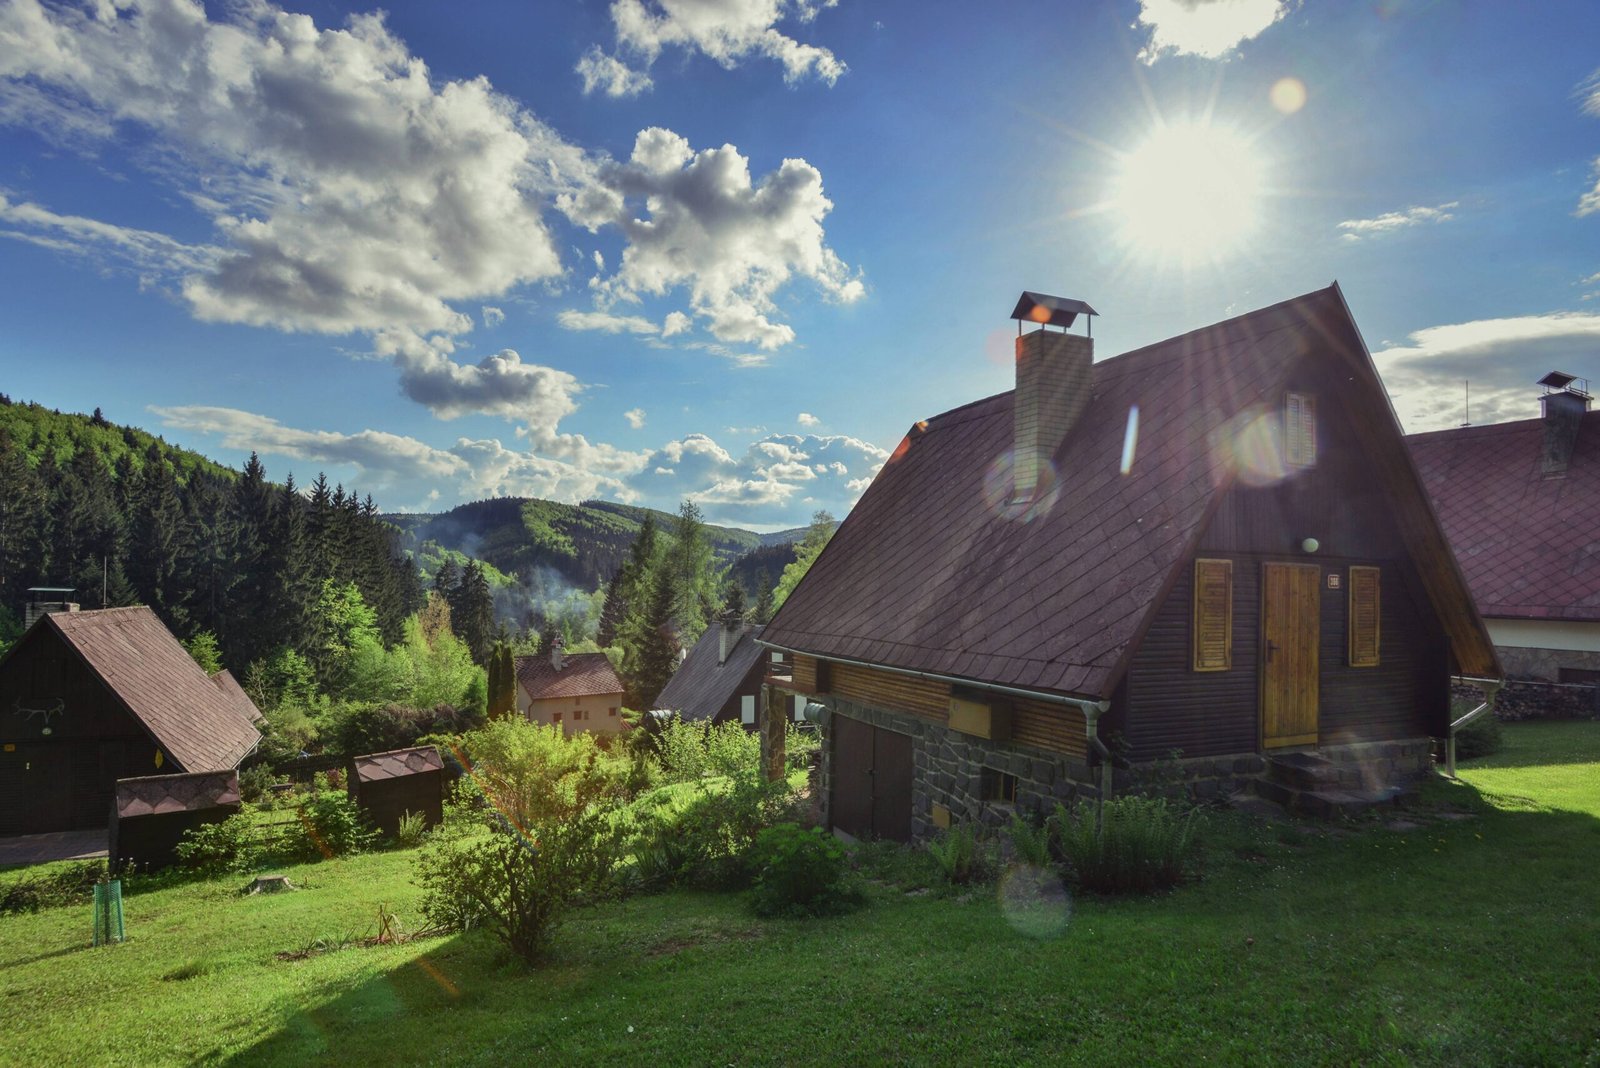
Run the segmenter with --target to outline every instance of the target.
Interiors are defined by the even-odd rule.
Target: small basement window
[[[1005,773],[993,768],[985,767],[981,770],[980,789],[982,800],[990,802],[997,802],[1011,804],[1015,803],[1017,794],[1017,778],[1014,774]]]

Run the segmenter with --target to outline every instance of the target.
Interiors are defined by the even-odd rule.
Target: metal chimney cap
[[[1084,301],[1024,290],[1010,317],[1016,320],[1065,327],[1071,326],[1078,314],[1093,316],[1099,314]]]
[[[1544,386],[1549,390],[1559,391],[1566,390],[1584,397],[1588,396],[1587,388],[1588,382],[1573,375],[1560,371],[1551,371],[1538,380],[1537,384]],[[1573,387],[1575,382],[1582,382],[1581,386]]]

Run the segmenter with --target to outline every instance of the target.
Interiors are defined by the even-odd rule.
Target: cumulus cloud
[[[624,412],[624,416],[630,427],[636,430],[642,428],[646,422],[646,412],[641,408],[634,408]]]
[[[1600,315],[1555,311],[1547,314],[1472,321],[1431,327],[1411,333],[1404,345],[1391,345],[1373,354],[1398,413],[1408,432],[1443,429],[1463,421],[1465,394],[1462,381],[1470,382],[1472,423],[1490,423],[1538,415],[1536,380],[1554,368],[1582,375],[1600,344]]]
[[[652,86],[647,71],[666,47],[701,53],[729,70],[755,56],[780,62],[786,82],[793,84],[812,76],[832,87],[847,68],[828,48],[801,42],[778,29],[779,23],[811,23],[821,9],[834,7],[838,0],[613,0],[610,9],[618,49],[636,59],[646,69],[637,71],[616,56],[604,54],[598,46],[590,47],[577,66],[586,94],[600,91],[612,96],[631,96]]]
[[[629,161],[603,168],[596,183],[575,194],[561,196],[556,203],[576,222],[591,229],[614,224],[628,239],[617,272],[594,283],[602,304],[639,301],[644,295],[661,296],[679,288],[687,289],[690,306],[719,341],[775,349],[794,339],[793,328],[773,319],[776,292],[796,275],[812,280],[829,299],[848,303],[864,296],[864,284],[825,242],[822,220],[834,206],[823,193],[821,173],[803,160],[787,159],[774,171],[753,182],[748,161],[732,144],[696,152],[685,138],[665,128],[653,127],[639,132]]]
[[[1366,237],[1425,224],[1436,224],[1454,219],[1453,209],[1459,208],[1459,201],[1451,201],[1434,207],[1414,206],[1404,210],[1384,213],[1373,218],[1346,220],[1337,224],[1345,241],[1358,241]]]
[[[1167,54],[1192,55],[1217,60],[1228,55],[1244,42],[1253,39],[1284,16],[1288,9],[1288,0],[1139,0],[1141,6],[1135,27],[1149,29],[1151,36],[1139,58],[1149,64]]]
[[[583,387],[572,374],[549,367],[523,362],[517,351],[507,348],[472,365],[459,364],[450,357],[455,345],[448,337],[424,338],[405,330],[379,331],[374,340],[376,354],[392,359],[401,372],[400,386],[404,394],[445,420],[473,412],[493,414],[534,426],[553,429],[562,418],[576,410],[576,396]]]
[[[491,328],[503,324],[506,317],[504,311],[497,306],[484,305],[481,309],[482,318],[485,326]]]
[[[816,426],[820,423],[820,419],[811,413],[802,412],[797,415],[797,421],[800,426],[807,427],[812,427]]]

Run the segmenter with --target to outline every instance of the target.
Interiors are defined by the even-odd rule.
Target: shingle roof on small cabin
[[[432,772],[441,772],[444,766],[441,755],[436,747],[430,745],[356,756],[351,761],[356,780],[363,783],[373,782]]]
[[[1564,478],[1542,478],[1543,420],[1536,419],[1415,434],[1406,440],[1482,614],[1492,617],[1600,621],[1600,412],[1585,413]]]
[[[617,694],[625,692],[625,686],[604,653],[578,653],[565,656],[562,670],[557,673],[546,656],[522,656],[515,659],[516,678],[531,700]]]
[[[258,745],[260,734],[253,723],[261,714],[230,676],[225,680],[209,678],[149,607],[137,606],[80,612],[53,613],[40,617],[28,635],[45,627],[60,637],[143,726],[167,755],[185,772],[231,770]]]
[[[193,811],[241,803],[237,770],[230,770],[140,777],[117,780],[115,790],[115,811],[119,819]]]
[[[654,708],[678,711],[685,720],[710,719],[733,697],[745,676],[767,650],[756,643],[763,633],[760,628],[744,629],[725,661],[719,664],[721,625],[716,623],[707,629],[656,699]]]
[[[1325,379],[1343,392],[1373,476],[1387,487],[1397,523],[1464,673],[1498,676],[1498,661],[1424,493],[1384,390],[1337,285],[1093,364],[1093,401],[1054,455],[1059,489],[1053,506],[1033,516],[1007,516],[1005,459],[1014,443],[1012,392],[977,401],[913,426],[763,635],[764,645],[1048,693],[1110,698],[1137,642],[1236,474],[1226,431],[1256,413],[1277,411],[1287,376],[1308,356],[1326,368]],[[1138,408],[1137,450],[1129,473],[1119,471],[1130,410]]]

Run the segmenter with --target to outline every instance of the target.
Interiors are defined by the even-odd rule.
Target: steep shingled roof
[[[1493,617],[1600,621],[1600,411],[1585,414],[1564,478],[1542,478],[1543,420],[1535,419],[1411,435],[1407,442],[1482,614]]]
[[[522,656],[515,659],[516,678],[531,700],[538,700],[624,693],[625,686],[604,653],[579,653],[565,656],[562,670],[556,673],[547,656]]]
[[[161,748],[185,772],[231,770],[256,747],[261,737],[254,724],[261,714],[232,678],[215,680],[207,675],[148,606],[43,615],[33,629],[47,628],[65,641],[146,729]]]
[[[763,631],[759,628],[743,630],[725,662],[719,664],[721,625],[715,624],[707,629],[656,699],[653,707],[678,711],[684,720],[710,719],[715,716],[736,692],[745,676],[767,651],[756,643]]]
[[[1367,424],[1363,440],[1373,477],[1389,488],[1400,527],[1413,556],[1428,558],[1425,582],[1466,671],[1499,672],[1493,650],[1430,510],[1375,372],[1337,285],[1094,364],[1092,402],[1055,454],[1058,482],[1053,505],[1019,514],[1004,502],[1014,431],[1011,392],[969,404],[914,426],[768,628],[762,641],[783,648],[1045,692],[1108,698],[1124,673],[1130,652],[1239,466],[1227,446],[1245,420],[1277,410],[1287,374],[1308,355],[1337,365],[1329,379],[1351,395]],[[1126,475],[1119,470],[1131,411],[1138,410],[1136,457]]]

